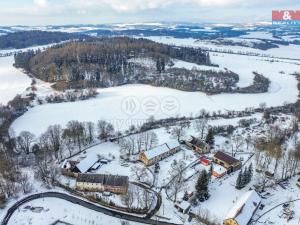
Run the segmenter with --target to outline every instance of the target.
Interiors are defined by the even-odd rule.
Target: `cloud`
[[[48,4],[47,0],[34,0],[34,4],[39,7],[46,7]]]

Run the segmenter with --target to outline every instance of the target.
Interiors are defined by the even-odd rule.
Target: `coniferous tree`
[[[242,175],[243,186],[247,185],[249,182],[250,181],[249,178],[248,168],[246,166],[245,168]]]
[[[196,184],[196,185],[195,189],[196,187],[197,195],[198,193],[201,197],[202,196],[206,194],[208,194],[208,187],[209,179],[208,174],[204,169],[200,174]]]
[[[211,181],[211,179],[213,175],[213,166],[212,162],[210,167],[209,174],[209,178]]]
[[[241,189],[242,189],[244,184],[243,183],[243,173],[242,169],[241,169],[238,175],[236,182],[236,187],[235,185],[236,189],[240,190]]]
[[[252,162],[248,168],[248,173],[249,179],[248,183],[251,182],[253,175],[253,165]]]
[[[214,137],[213,130],[210,128],[206,137],[206,143],[210,145],[212,147],[214,144]]]

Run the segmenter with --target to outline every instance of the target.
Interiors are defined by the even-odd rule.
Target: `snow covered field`
[[[167,118],[171,116],[197,114],[201,109],[205,109],[210,112],[220,110],[242,110],[248,107],[258,107],[260,103],[264,102],[269,106],[279,106],[287,102],[296,102],[298,93],[297,84],[294,76],[279,73],[280,70],[284,70],[290,73],[296,70],[295,65],[290,64],[285,64],[283,69],[279,62],[277,67],[275,63],[251,60],[251,65],[257,65],[257,71],[262,73],[271,79],[272,83],[268,93],[258,94],[224,94],[209,96],[200,92],[187,92],[166,88],[155,87],[144,85],[129,85],[104,89],[100,89],[98,97],[90,100],[69,103],[51,104],[39,105],[29,109],[29,111],[19,118],[13,123],[12,127],[17,133],[26,130],[38,135],[45,131],[49,125],[60,124],[63,126],[70,120],[88,121],[96,121],[102,119],[109,121],[114,124],[117,130],[122,130],[126,129],[132,124],[139,124],[143,122],[153,114],[156,119]],[[252,80],[247,76],[252,76],[252,67],[247,69],[242,66],[246,66],[247,62],[241,62],[241,71],[245,71],[241,77],[241,81],[244,85]],[[165,100],[169,98],[170,96],[176,108],[169,111],[164,109]],[[229,64],[231,59],[225,56],[220,55],[218,59]],[[30,126],[27,125],[30,120]]]
[[[28,76],[12,66],[14,60],[12,56],[10,57],[0,57],[0,104],[5,104],[14,98],[17,94],[21,94],[23,92],[29,87],[31,83],[31,79]]]
[[[199,47],[208,48],[214,50],[223,50],[237,52],[246,52],[257,53],[265,55],[267,55],[275,57],[287,58],[300,59],[300,45],[296,45],[282,46],[282,45],[278,48],[273,48],[265,51],[263,50],[255,49],[248,47],[235,46],[217,45],[205,40],[199,40],[191,38],[187,38],[183,39],[166,36],[154,36],[150,37],[145,37],[145,38],[158,42],[166,44],[171,44],[180,46],[184,46]],[[251,34],[251,36],[241,36],[241,39],[242,38],[248,37],[247,38],[251,37],[256,38],[255,34],[256,32]],[[269,35],[265,37],[269,37],[271,35]],[[259,34],[260,36],[260,31]]]
[[[121,220],[113,217],[108,216],[104,214],[90,210],[78,205],[70,203],[64,200],[53,198],[46,198],[44,199],[34,200],[29,203],[22,206],[19,211],[13,214],[13,215],[9,222],[9,225],[26,225],[31,224],[38,225],[36,224],[42,225],[51,224],[59,220],[68,223],[79,225],[106,225],[110,224],[114,225],[121,224]],[[43,210],[39,213],[23,208],[27,206],[36,207],[43,207]],[[129,222],[134,225],[139,225],[140,223]]]

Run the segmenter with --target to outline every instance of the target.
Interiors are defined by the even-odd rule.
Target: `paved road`
[[[161,225],[181,225],[179,224],[178,224],[167,222],[160,221],[149,219],[144,218],[119,212],[99,206],[89,202],[73,196],[67,194],[56,192],[44,192],[46,193],[41,193],[32,195],[25,198],[17,202],[11,207],[8,210],[2,222],[1,221],[1,225],[7,225],[14,212],[17,211],[20,206],[24,205],[24,204],[36,199],[47,198],[55,198],[62,199],[71,203],[80,205],[81,206],[104,214],[110,216],[130,221],[137,222],[144,224]]]

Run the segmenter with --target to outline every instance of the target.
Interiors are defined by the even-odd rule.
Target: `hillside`
[[[22,31],[13,33],[9,33],[5,35],[0,36],[0,49],[11,49],[9,48],[19,49],[33,46],[50,44],[53,43],[57,43],[68,40],[73,39],[77,39],[81,37],[84,37],[84,35],[73,34],[60,32],[56,32],[38,31],[33,30],[31,31]]]

